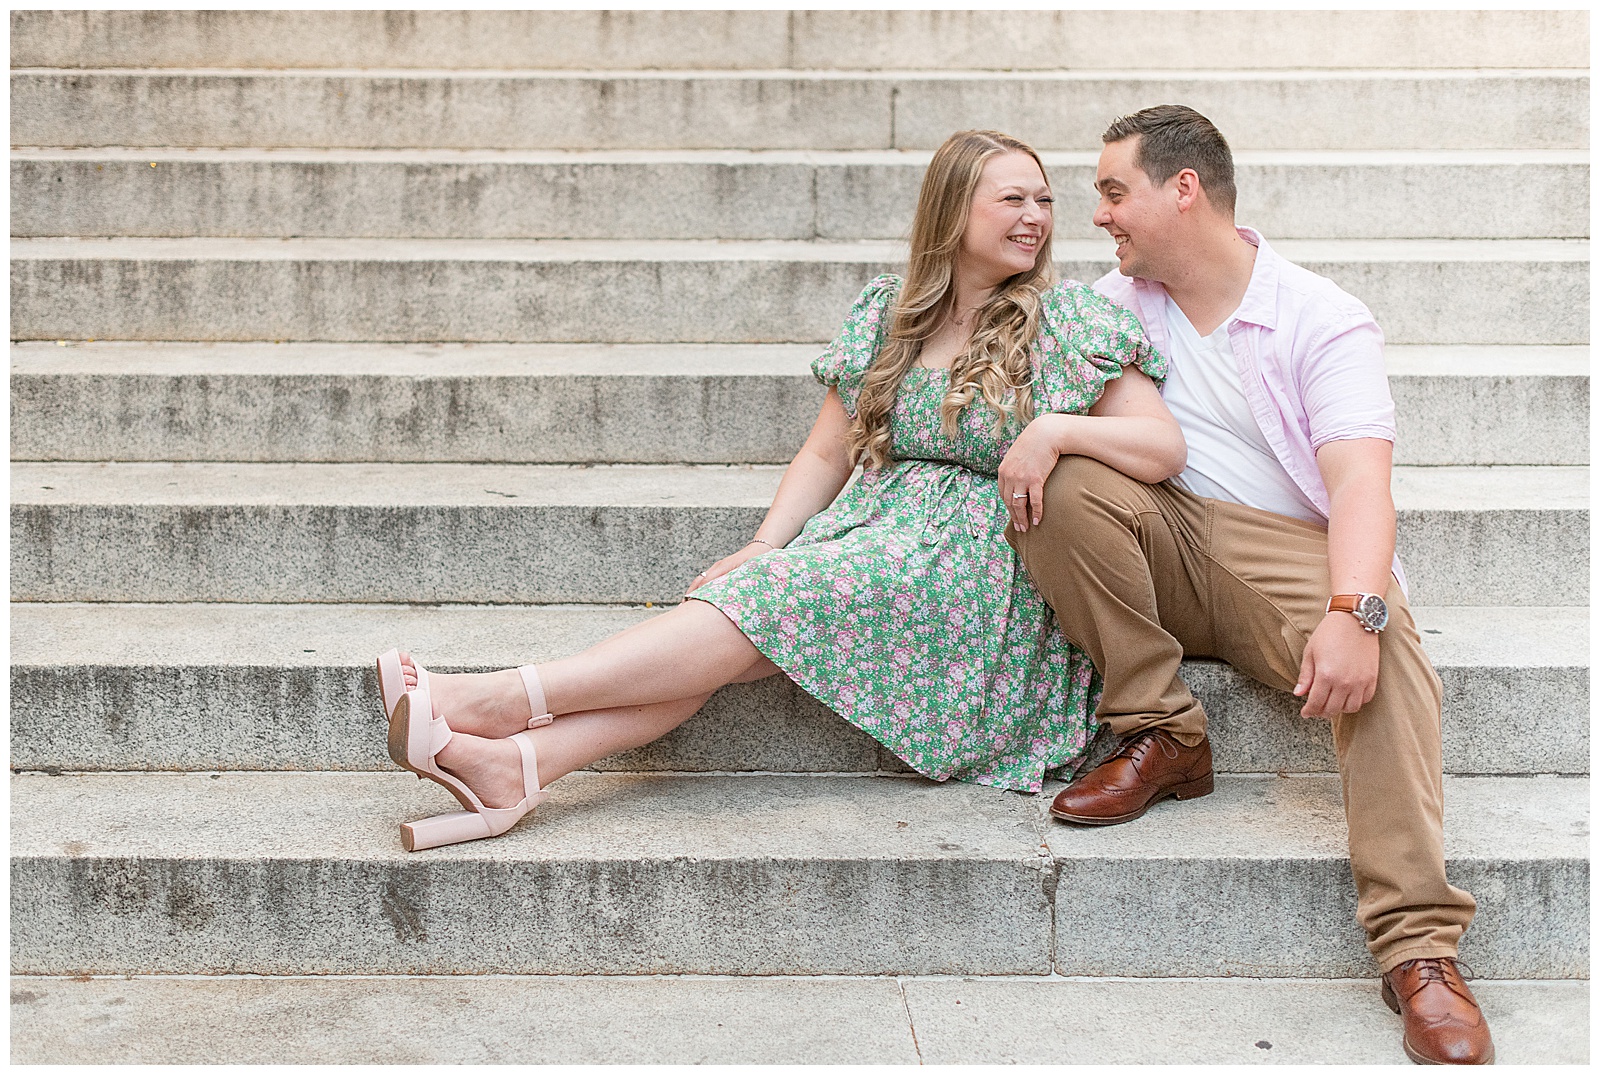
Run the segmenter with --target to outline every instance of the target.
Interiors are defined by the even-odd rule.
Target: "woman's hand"
[[[707,582],[727,574],[745,562],[769,551],[771,547],[764,543],[752,541],[736,552],[717,561],[703,572],[694,577],[685,592],[686,596]]]
[[[998,470],[999,493],[1010,515],[1013,527],[1020,533],[1041,522],[1043,510],[1043,485],[1055,466],[1061,453],[1058,446],[1061,419],[1074,416],[1044,414],[1033,419],[1023,430],[1005,454]]]

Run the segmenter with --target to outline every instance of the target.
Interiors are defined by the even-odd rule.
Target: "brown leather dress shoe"
[[[1186,747],[1165,731],[1154,729],[1132,735],[1116,753],[1057,795],[1050,809],[1051,816],[1083,825],[1111,825],[1131,821],[1143,815],[1150,806],[1165,798],[1189,799],[1209,794],[1213,789],[1212,753],[1207,738],[1194,747]]]
[[[1407,1055],[1417,1064],[1493,1064],[1494,1048],[1486,1020],[1452,958],[1426,958],[1403,962],[1382,977],[1382,997],[1390,1009],[1403,1016],[1403,1046]]]

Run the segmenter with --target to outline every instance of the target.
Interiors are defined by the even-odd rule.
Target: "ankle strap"
[[[534,665],[529,664],[518,667],[529,703],[531,716],[526,727],[531,729],[550,724],[554,718],[547,708],[541,684]]]

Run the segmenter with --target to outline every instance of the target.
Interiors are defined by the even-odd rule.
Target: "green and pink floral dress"
[[[949,373],[914,367],[903,378],[892,415],[892,463],[869,468],[785,548],[760,555],[693,593],[723,611],[759,649],[803,689],[870,734],[923,775],[1037,792],[1047,771],[1075,766],[1090,741],[1101,684],[1088,656],[1067,641],[1003,535],[1009,518],[998,493],[997,469],[1022,426],[1014,421],[996,437],[993,411],[981,402],[967,406],[954,438],[942,435],[939,416]],[[1135,317],[1083,285],[1067,281],[1044,293],[1042,327],[1034,352],[1036,411],[1082,414],[1098,400],[1106,383],[1132,363],[1157,380],[1165,376],[1165,361],[1147,342]],[[884,338],[901,279],[888,274],[872,280],[854,305],[840,334],[812,365],[818,380],[836,389],[852,417],[864,377]]]

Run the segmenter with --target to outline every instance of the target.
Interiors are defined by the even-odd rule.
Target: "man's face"
[[[1149,177],[1135,162],[1139,135],[1103,146],[1097,170],[1096,187],[1101,195],[1092,221],[1115,240],[1120,269],[1123,275],[1161,280],[1160,269],[1173,236],[1170,229],[1176,224],[1178,216],[1174,181],[1158,186],[1152,184]]]

